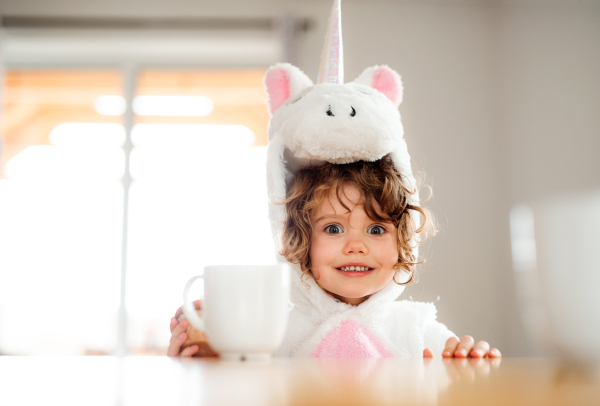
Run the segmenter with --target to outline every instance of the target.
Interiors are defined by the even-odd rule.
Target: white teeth
[[[360,272],[367,271],[371,268],[366,267],[352,266],[348,266],[339,268],[340,269],[343,271],[358,271]]]

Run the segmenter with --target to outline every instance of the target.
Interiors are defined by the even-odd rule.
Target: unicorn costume
[[[388,153],[410,189],[416,189],[398,108],[402,98],[402,86],[399,74],[386,66],[369,67],[353,82],[343,84],[343,54],[341,28],[340,0],[335,0],[330,19],[318,80],[316,85],[299,69],[289,64],[277,64],[268,69],[264,80],[271,117],[269,125],[269,143],[267,157],[267,184],[270,203],[269,214],[276,250],[281,249],[281,231],[285,213],[285,206],[272,203],[286,198],[286,188],[294,173],[301,168],[326,162],[341,164],[359,161],[376,161]],[[396,300],[405,288],[392,281],[357,307],[338,301],[325,293],[311,277],[302,284],[300,265],[292,264],[292,309],[284,340],[276,356],[350,357],[395,357],[422,356],[424,348],[430,348],[438,356],[443,350],[446,340],[454,334],[436,320],[436,309],[433,304]],[[419,213],[412,211],[411,216],[416,225],[420,224]],[[410,203],[418,205],[418,194],[414,194]],[[413,241],[413,252],[417,258],[417,244]]]

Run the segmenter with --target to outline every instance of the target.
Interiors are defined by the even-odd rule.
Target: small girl
[[[459,339],[436,319],[436,309],[433,304],[397,300],[406,285],[414,281],[419,246],[432,222],[429,212],[421,207],[398,109],[403,91],[400,75],[385,65],[368,68],[353,82],[343,83],[340,0],[335,0],[331,16],[317,85],[299,69],[291,64],[276,64],[264,75],[270,115],[267,161],[267,187],[270,201],[269,214],[273,236],[280,259],[288,261],[293,267],[291,300],[294,305],[282,346],[275,355],[309,357],[431,357],[438,353],[445,357],[500,357],[500,352],[483,341],[476,343],[470,335]],[[181,307],[171,321],[172,336],[168,356],[192,356],[200,350],[198,344],[181,349],[188,336],[189,322],[183,319]]]
[[[427,209],[409,203],[413,191],[406,188],[390,157],[386,155],[378,161],[343,164],[328,164],[299,170],[291,180],[285,203],[286,214],[281,255],[291,263],[298,265],[303,273],[293,281],[292,301],[296,307],[291,313],[284,341],[276,356],[348,357],[433,356],[440,353],[445,357],[499,357],[500,353],[481,340],[476,346],[471,336],[464,336],[460,341],[442,324],[435,320],[435,307],[431,304],[395,300],[406,285],[414,280],[416,261],[411,242],[431,228],[431,217]],[[167,355],[192,356],[200,350],[198,344],[180,350],[187,338],[188,320],[177,321],[182,313],[181,307],[171,322],[172,337]],[[419,212],[424,222],[417,229],[411,218],[410,211]]]

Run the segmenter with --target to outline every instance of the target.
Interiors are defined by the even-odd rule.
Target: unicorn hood
[[[408,189],[417,190],[398,107],[402,100],[403,87],[399,74],[385,65],[366,68],[353,82],[343,83],[343,70],[340,1],[335,0],[329,24],[318,81],[316,85],[299,68],[287,63],[276,64],[267,70],[264,81],[270,118],[268,134],[269,143],[267,155],[267,187],[269,202],[269,215],[276,251],[281,252],[281,234],[286,208],[277,202],[285,199],[288,185],[294,174],[301,168],[326,163],[342,164],[360,161],[375,161],[389,154]],[[379,343],[371,345],[374,354],[395,356],[406,355],[409,351],[389,342],[389,334],[377,327],[383,317],[390,317],[390,309],[405,288],[392,281],[383,289],[358,306],[353,306],[337,301],[328,295],[310,278],[303,284],[299,265],[291,265],[295,271],[292,277],[292,298],[295,308],[291,316],[289,329],[297,332],[288,334],[281,354],[296,355],[312,355],[326,336],[342,329],[351,327],[350,335],[367,337],[366,341]],[[422,322],[436,316],[433,305],[417,304],[432,307],[416,316]],[[420,224],[419,212],[409,211],[416,226]],[[418,246],[413,240],[411,244],[414,257],[418,258]],[[408,203],[418,205],[418,193],[414,193]],[[311,330],[313,334],[305,337],[303,332]],[[360,333],[351,329],[358,328]]]

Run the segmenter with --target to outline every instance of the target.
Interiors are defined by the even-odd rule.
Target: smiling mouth
[[[344,267],[336,268],[338,270],[346,272],[364,272],[373,270],[374,268],[365,267],[355,266],[348,266]]]

